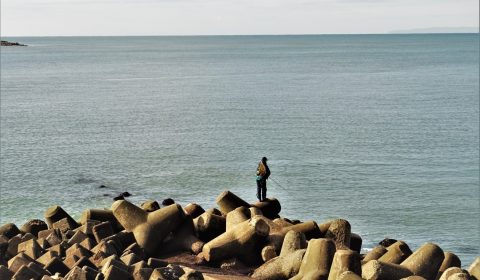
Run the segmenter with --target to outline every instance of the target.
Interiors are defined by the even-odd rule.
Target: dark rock
[[[1,41],[1,46],[27,46],[27,45],[16,42],[10,42],[2,40]]]
[[[141,204],[141,208],[148,212],[152,212],[156,210],[160,209],[160,206],[158,202],[153,200],[149,200],[147,201],[146,201]]]
[[[20,232],[20,231],[15,224],[11,223],[9,223],[2,225],[0,228],[0,235],[4,235],[5,236],[9,239],[19,234]]]
[[[386,238],[384,239],[377,244],[381,245],[386,248],[387,247],[388,247],[393,244],[397,242],[397,240],[388,238]]]
[[[165,199],[162,201],[162,206],[167,206],[175,204],[175,201],[173,199],[169,198]]]
[[[47,224],[43,221],[41,220],[35,219],[27,222],[21,226],[20,231],[24,232],[25,233],[30,233],[34,235],[34,236],[38,236],[38,234],[40,231],[47,230],[48,228]]]

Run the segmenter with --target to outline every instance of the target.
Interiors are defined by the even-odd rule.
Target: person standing
[[[267,158],[263,157],[259,163],[257,169],[256,173],[257,191],[257,197],[260,201],[264,201],[266,198],[266,191],[267,193],[266,182],[267,180],[270,175],[270,170],[267,164]]]

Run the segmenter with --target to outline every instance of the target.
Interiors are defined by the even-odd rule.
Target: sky
[[[479,0],[1,0],[1,36],[86,36],[115,35],[232,35],[255,34],[344,34],[387,33],[397,30],[407,30],[420,28],[479,27]]]

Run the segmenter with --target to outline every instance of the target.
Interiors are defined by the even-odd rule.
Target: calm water
[[[8,38],[31,46],[1,48],[1,182],[0,223],[14,222],[20,225],[28,219],[43,217],[44,209],[58,203],[78,219],[83,209],[109,207],[113,196],[122,191],[130,191],[134,202],[171,197],[181,204],[196,202],[207,208],[215,206],[215,198],[222,190],[229,189],[248,200],[254,202],[256,189],[254,171],[261,156],[268,156],[275,183],[270,181],[268,195],[281,199],[284,217],[322,221],[336,217],[348,218],[354,231],[364,238],[364,248],[370,248],[385,237],[404,239],[413,250],[426,242],[435,242],[444,249],[457,253],[466,266],[480,253],[479,198],[479,35],[452,35],[269,36],[189,37],[43,38]]]

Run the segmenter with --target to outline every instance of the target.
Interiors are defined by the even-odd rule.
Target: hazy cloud
[[[2,0],[1,21],[2,36],[21,35],[153,35],[194,34],[295,34],[318,33],[385,33],[392,30],[437,27],[478,26],[478,0],[425,0],[421,1],[403,0],[218,0]]]

